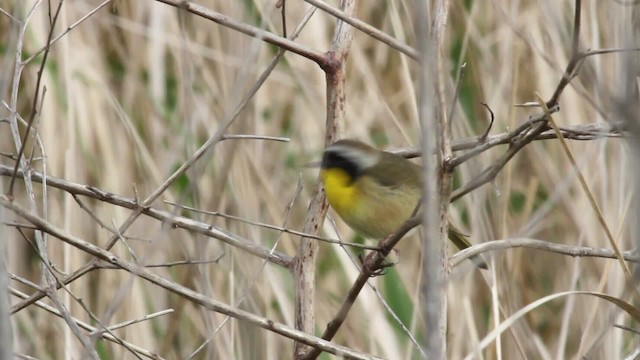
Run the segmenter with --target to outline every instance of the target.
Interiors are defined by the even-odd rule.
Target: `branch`
[[[547,129],[544,113],[521,125],[512,131],[497,135],[489,136],[483,142],[480,136],[454,141],[452,148],[456,151],[470,149],[470,151],[462,155],[450,158],[446,163],[453,169],[468,160],[498,145],[510,144],[510,146],[506,153],[491,166],[487,168],[479,175],[468,183],[462,188],[454,191],[451,201],[455,201],[460,197],[493,180],[508,161],[520,150],[530,142],[540,140],[558,139],[558,134],[551,129]],[[605,123],[594,123],[561,128],[560,133],[563,138],[573,140],[592,140],[606,137],[617,138],[623,137],[623,128],[615,127]],[[419,152],[415,149],[400,149],[393,152],[408,158],[419,156]]]
[[[332,239],[326,238],[312,234],[294,230],[288,228],[255,221],[248,220],[237,216],[230,215],[215,211],[207,211],[188,206],[182,205],[168,201],[164,202],[168,204],[186,210],[208,215],[217,216],[227,219],[236,221],[255,226],[273,230],[298,236],[338,245],[370,250],[379,250],[379,247],[358,243],[341,241],[336,239]]]
[[[78,26],[83,22],[95,14],[100,10],[113,1],[114,0],[104,0],[103,2],[90,11],[84,16],[72,24],[68,26],[65,30],[54,38],[46,45],[38,50],[34,53],[28,58],[23,61],[24,64],[27,64],[37,57],[40,54],[45,51],[67,34]]]
[[[17,98],[20,86],[20,76],[25,65],[22,59],[22,42],[28,24],[35,11],[40,6],[41,1],[35,2],[25,20],[19,23],[18,37],[16,48],[14,75],[11,92],[11,100],[9,121],[17,153],[7,192],[5,198],[12,202],[14,198],[14,188],[18,169],[22,168],[27,174],[24,179],[29,204],[32,211],[38,211],[33,190],[32,182],[28,170],[33,159],[25,159],[24,155],[28,140],[39,112],[38,105],[42,106],[42,101],[46,93],[46,87],[41,84],[50,49],[54,30],[60,15],[64,0],[59,0],[56,8],[52,9],[52,2],[48,2],[49,27],[43,59],[37,72],[35,88],[28,120],[26,126],[24,137],[20,137],[18,123]],[[99,359],[91,339],[85,335],[73,320],[69,311],[54,289],[58,283],[50,266],[46,239],[40,231],[35,231],[36,251],[42,262],[41,274],[43,280],[47,285],[43,290],[59,311],[68,326],[64,331],[71,331],[81,344],[83,351],[83,356],[93,359]],[[44,192],[45,205],[43,211],[46,217],[46,192]]]
[[[605,138],[622,138],[624,135],[619,127],[614,127],[607,123],[600,122],[598,123],[584,124],[565,127],[561,127],[560,130],[562,137],[569,140],[576,140],[581,141]],[[476,137],[454,140],[452,145],[453,151],[467,150],[479,145],[489,144],[489,148],[499,145],[507,144],[520,133],[515,130],[513,131],[487,137],[485,141],[481,141],[481,137]],[[531,141],[558,139],[557,134],[552,130],[547,130],[534,138]]]
[[[275,252],[271,253],[270,249],[259,245],[252,241],[240,237],[208,224],[174,214],[151,207],[146,207],[141,210],[141,213],[150,217],[157,219],[174,227],[189,230],[206,236],[215,238],[275,264],[285,267],[289,266],[291,257],[279,252]],[[55,177],[47,176],[47,185],[67,192],[72,195],[81,195],[114,205],[133,210],[140,206],[135,199],[108,192],[91,186],[76,183]],[[0,176],[10,176],[13,174],[12,169],[5,165],[0,164]],[[32,181],[41,183],[43,179],[43,175],[39,172],[31,171]],[[24,176],[23,172],[19,170],[17,176],[22,177]]]
[[[378,40],[392,48],[397,50],[415,60],[418,60],[418,52],[413,48],[363,21],[351,16],[343,11],[332,6],[320,0],[303,0],[306,2],[347,23],[366,34]]]
[[[336,345],[324,340],[281,324],[215,300],[148,271],[141,266],[124,260],[110,252],[74,236],[55,226],[49,222],[23,208],[10,200],[3,194],[0,198],[0,205],[12,211],[18,216],[30,222],[41,230],[61,240],[70,245],[90,254],[96,258],[118,267],[149,282],[161,287],[208,310],[228,315],[232,317],[314,347],[330,353],[353,359],[379,359],[379,358],[354,351],[346,347]]]
[[[149,207],[142,209],[143,214],[164,222],[174,227],[189,230],[207,236],[215,238],[280,266],[288,267],[292,260],[290,256],[270,249],[259,245],[254,242],[214,227],[208,224]],[[93,187],[72,182],[54,177],[47,177],[47,186],[54,187],[74,195],[82,195],[114,205],[130,209],[134,209],[138,207],[136,200],[111,193]],[[71,275],[62,280],[62,284],[68,284],[76,280],[85,274],[101,267],[95,262],[91,262],[76,271]],[[20,311],[46,295],[42,292],[36,292],[27,300],[13,306],[12,313]],[[10,176],[14,173],[11,168],[0,164],[0,176]],[[43,179],[41,172],[31,172],[33,181],[41,183]],[[24,177],[23,172],[19,169],[17,177]],[[55,286],[60,289],[60,284]]]
[[[325,147],[337,140],[340,136],[340,128],[344,122],[346,105],[345,98],[346,63],[353,36],[353,28],[341,20],[337,20],[331,49],[327,54],[327,63],[322,67],[326,75],[326,107],[325,130]],[[318,242],[307,238],[302,238],[291,267],[294,284],[295,328],[313,334],[315,327],[315,277],[316,259],[319,248]],[[303,228],[304,233],[317,233],[324,221],[328,208],[327,202],[322,184],[318,177]],[[355,13],[357,0],[342,0],[339,7],[349,16]],[[299,359],[307,348],[296,342],[294,349],[294,358]]]
[[[558,243],[528,238],[516,238],[514,239],[492,240],[477,244],[456,253],[450,259],[451,266],[455,267],[464,261],[480,254],[492,251],[504,250],[521,247],[575,257],[593,257],[613,259],[617,259],[616,253],[612,250],[604,248],[595,248],[583,246],[571,246]],[[621,254],[624,259],[630,262],[640,263],[640,255],[633,251],[624,251]]]
[[[452,142],[452,151],[458,151],[469,150],[473,152],[473,156],[469,157],[468,153],[453,158],[449,161],[452,166],[456,166],[465,161],[479,154],[496,146],[508,144],[516,137],[531,128],[532,122],[540,121],[544,116],[540,115],[527,121],[514,130],[494,135],[489,135],[483,141],[482,136],[476,136],[454,140]],[[613,126],[607,123],[599,122],[598,123],[584,124],[559,128],[563,138],[570,140],[583,141],[605,138],[621,138],[625,137],[625,130],[622,126]],[[415,158],[421,156],[419,148],[407,147],[390,150],[388,151],[407,158]],[[557,139],[557,135],[552,129],[548,129],[531,140],[535,141]]]
[[[206,8],[191,1],[177,0],[155,0],[158,2],[164,3],[186,11],[193,14],[212,21],[229,28],[240,32],[252,37],[259,39],[276,46],[284,50],[290,51],[313,61],[323,68],[327,62],[327,56],[323,53],[295,42],[287,38],[279,36],[264,30],[238,21],[230,18],[222,14]]]
[[[552,108],[558,105],[559,98],[564,89],[577,74],[579,69],[584,61],[585,57],[579,50],[579,44],[581,9],[581,0],[575,0],[574,20],[573,25],[572,55],[563,75],[550,99],[546,102],[547,108]]]
[[[24,169],[27,165],[22,157],[26,146],[27,139],[30,133],[37,112],[37,108],[41,87],[41,83],[47,59],[51,49],[51,43],[54,29],[58,19],[63,2],[63,0],[59,0],[54,16],[51,22],[47,40],[47,44],[40,67],[37,73],[35,91],[30,114],[25,132],[24,138],[20,141],[16,140],[20,146],[18,152],[16,162],[15,160],[14,175],[20,166],[21,164]],[[11,177],[7,193],[10,198],[13,198],[13,191],[15,183],[15,175]],[[23,66],[22,59],[18,58],[16,64],[16,68]],[[18,51],[19,57],[21,56],[21,52]],[[35,5],[33,9],[35,10]]]
[[[420,56],[420,90],[418,94],[418,100],[421,135],[423,190],[422,205],[423,211],[422,222],[423,226],[420,289],[420,308],[422,315],[426,358],[437,360],[445,360],[447,351],[447,280],[448,276],[446,240],[448,236],[448,213],[453,173],[446,161],[452,156],[450,122],[447,118],[446,81],[447,71],[443,58],[443,48],[450,3],[446,0],[434,1],[430,10],[428,2],[416,1],[415,30]],[[435,158],[429,155],[435,150],[436,154]],[[427,31],[427,24],[431,24],[430,32]]]
[[[92,271],[100,268],[99,262],[93,261],[89,265],[82,267],[63,279],[59,282],[55,284],[55,288],[58,289],[62,288],[63,285],[69,284],[78,279],[84,275]],[[34,292],[30,297],[23,301],[17,304],[12,305],[11,314],[14,314],[18,312],[31,305],[37,301],[42,299],[46,295],[45,291],[38,291],[40,290]]]
[[[234,296],[234,306],[237,307],[243,306],[247,299],[251,298],[252,290],[255,285],[264,273],[264,269],[267,263],[266,261],[262,261],[252,275],[248,276],[246,284],[242,290],[238,289],[236,291],[237,296]],[[214,337],[218,335],[221,329],[228,323],[231,318],[227,315],[222,322],[212,331],[205,341],[204,341],[187,358],[192,359],[209,344]],[[289,221],[292,209],[303,188],[301,177],[299,177],[298,184],[292,199],[285,208],[284,215],[283,227],[285,227]],[[283,233],[279,233],[270,249],[275,250],[282,238]],[[284,12],[285,0],[282,0],[282,9]]]
[[[467,183],[462,187],[453,191],[450,202],[453,202],[463,196],[485,184],[494,180],[495,178],[512,157],[528,144],[536,137],[540,135],[547,127],[546,122],[539,122],[532,127],[527,134],[520,134],[515,138],[511,140],[508,150],[490,166],[486,168],[478,175]]]
[[[95,327],[75,318],[71,319],[81,328],[88,332],[95,333],[99,333],[100,337],[111,342],[118,344],[124,344],[127,348],[132,350],[136,353],[151,359],[164,359],[157,354],[153,352],[135,345],[126,341],[117,338],[106,332],[100,331]],[[55,308],[40,301],[36,301],[35,305],[40,308],[58,317],[62,317],[59,311]],[[29,296],[15,289],[10,288],[10,293],[20,298],[25,299]],[[163,315],[167,312],[166,310],[162,312],[146,316],[145,319],[150,319],[152,315],[154,317],[161,315]],[[115,329],[115,325],[109,328],[112,330]],[[174,310],[168,310],[172,312]]]
[[[359,294],[369,278],[380,274],[380,271],[383,267],[385,259],[401,239],[413,228],[421,224],[422,220],[422,215],[418,214],[405,222],[395,233],[377,243],[381,250],[370,252],[364,259],[360,273],[352,285],[348,293],[339,310],[331,321],[327,325],[323,333],[322,338],[326,340],[331,340],[335,335],[346,319],[346,317],[356,300]],[[301,357],[305,360],[315,359],[320,353],[317,349],[313,349]]]

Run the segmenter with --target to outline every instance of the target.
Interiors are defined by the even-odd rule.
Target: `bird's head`
[[[380,151],[359,141],[346,139],[335,142],[325,149],[320,166],[325,171],[329,170],[331,171],[335,170],[342,171],[348,175],[351,182],[359,176],[368,169],[376,165],[380,159],[381,153]]]

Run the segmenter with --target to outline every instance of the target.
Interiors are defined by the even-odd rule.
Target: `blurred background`
[[[227,120],[277,52],[275,47],[155,0],[111,2],[56,42],[49,55],[42,81],[47,90],[35,125],[44,147],[27,146],[35,170],[127,197],[145,199]],[[217,216],[196,213],[168,205],[167,201],[301,231],[318,170],[303,165],[320,158],[324,143],[326,92],[324,72],[313,62],[288,52],[225,134],[282,137],[288,142],[252,138],[224,140],[167,190],[153,207],[196,219],[293,256],[300,237]],[[490,120],[482,101],[496,114],[491,134],[499,134],[520,125],[539,109],[513,107],[534,100],[537,92],[545,101],[553,94],[571,54],[574,1],[451,0],[444,57],[454,140],[483,134]],[[565,244],[606,248],[611,247],[557,139],[533,142],[511,160],[494,181],[451,204],[452,221],[475,243],[507,238],[527,237]],[[69,287],[104,323],[118,323],[171,307],[174,313],[114,331],[119,337],[168,359],[290,359],[294,342],[198,306],[122,271],[101,269],[74,281]],[[528,249],[513,249],[490,253],[491,271],[480,272],[468,261],[450,270],[448,352],[451,359],[464,358],[501,321],[533,301],[561,291],[583,290],[603,292],[630,302],[620,265],[614,260],[571,257]],[[123,258],[145,264],[160,264],[183,260],[216,260],[205,264],[152,268],[154,272],[211,297],[293,327],[293,283],[289,272],[214,239],[169,226],[142,215],[127,232],[129,250],[120,242],[111,250]],[[541,359],[621,359],[638,345],[638,336],[611,325],[634,326],[629,316],[596,297],[567,296],[530,311],[474,358]],[[419,145],[416,99],[418,68],[412,59],[356,30],[347,64],[345,137],[357,138],[385,150]],[[366,286],[334,342],[389,359],[412,359],[422,357],[401,324],[418,339],[422,337],[419,312],[420,241],[418,232],[399,243],[395,267],[371,282],[379,293]],[[621,249],[633,248],[625,229],[630,202],[630,175],[638,160],[629,157],[622,139],[605,138],[568,144]],[[564,126],[615,121],[614,97],[623,78],[638,75],[622,68],[621,53],[591,56],[563,94],[555,121]],[[13,315],[14,351],[41,359],[79,358],[81,348],[62,320],[32,305]],[[358,271],[348,254],[356,251],[322,242],[317,265],[316,325],[318,335],[334,316]],[[610,1],[584,1],[580,47],[593,49],[622,47],[624,37],[638,29],[637,7]],[[104,247],[112,234],[94,220],[68,193],[50,187],[45,196],[39,183],[34,187],[40,215],[79,238]],[[412,1],[359,1],[356,17],[410,45],[415,44]],[[282,35],[282,20],[274,1],[256,0],[231,1],[202,0],[197,3],[233,19]],[[50,28],[47,2],[2,0],[0,9],[22,20],[36,6],[23,38],[23,61],[45,46]],[[40,258],[13,226],[5,229],[9,273],[40,283]],[[14,86],[17,24],[2,13],[0,94],[7,105]],[[296,41],[321,52],[330,49],[336,19],[318,9]],[[42,53],[24,67],[17,92],[17,111],[27,120],[31,110]],[[49,237],[50,257],[61,274],[68,274],[90,260],[90,256]],[[464,185],[503,154],[507,146],[498,146],[457,167],[453,186]],[[101,1],[65,1],[54,36],[99,6]],[[132,211],[92,199],[81,198],[88,209],[109,226],[119,226]],[[321,235],[346,241],[362,241],[331,212]],[[6,120],[0,123],[0,164],[14,167],[15,148]],[[310,8],[305,2],[286,1],[286,20],[289,34]],[[133,358],[125,348],[102,340],[96,346],[102,359]],[[93,322],[77,302],[71,301],[70,311],[77,319]],[[18,180],[17,202],[26,204],[24,182]],[[10,286],[31,295],[33,289],[12,280]],[[451,104],[457,80],[460,86],[456,104]],[[0,115],[5,120],[10,114],[3,104]],[[6,212],[5,222],[19,221]],[[1,178],[5,192],[9,178]],[[379,298],[384,298],[395,319]]]

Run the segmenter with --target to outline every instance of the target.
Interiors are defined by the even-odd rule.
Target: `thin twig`
[[[287,32],[286,11],[286,0],[279,0],[276,4],[276,8],[281,8],[281,12],[282,32],[283,32],[282,36],[286,38],[287,36]]]
[[[410,46],[375,28],[367,23],[356,18],[337,8],[333,7],[325,2],[320,0],[303,0],[306,2],[319,8],[329,14],[349,24],[355,28],[370,36],[408,56],[414,60],[418,60],[418,52]]]
[[[142,266],[149,268],[168,268],[176,266],[189,265],[199,265],[217,263],[226,255],[223,254],[214,259],[208,260],[182,260],[165,263],[157,264],[145,264]]]
[[[248,297],[251,290],[254,286],[261,274],[262,274],[267,263],[266,261],[262,261],[260,265],[251,278],[249,283],[241,293],[242,294],[236,302],[234,306],[239,307],[245,302]],[[283,228],[287,225],[291,211],[295,202],[302,191],[303,187],[301,175],[298,180],[298,184],[292,199],[285,208],[284,214]],[[220,332],[220,331],[228,322],[230,318],[228,315],[216,328],[208,338],[188,357],[188,360],[193,359],[206,345],[210,343],[211,339]],[[282,231],[276,239],[271,248],[273,252],[278,245],[282,237]]]
[[[40,54],[67,34],[74,29],[83,22],[95,14],[100,10],[114,0],[106,0],[100,4],[85,15],[72,24],[67,27],[64,31],[51,40],[51,41],[48,45],[44,46],[31,55],[30,57],[23,61],[24,64],[28,64]]]
[[[151,359],[155,359],[159,360],[164,358],[151,351],[140,347],[126,341],[116,338],[112,334],[106,333],[101,333],[100,336],[104,339],[119,344],[125,343],[124,344],[137,353]],[[40,301],[36,301],[34,305],[56,316],[61,317],[60,312],[55,308]],[[98,329],[80,320],[73,318],[73,320],[77,323],[79,327],[89,332],[94,332]],[[22,299],[27,299],[28,295],[23,293],[16,289],[10,287],[11,294]]]
[[[291,262],[290,256],[277,252],[270,253],[269,249],[233,234],[214,227],[208,224],[149,207],[147,207],[141,213],[169,224],[174,227],[181,228],[212,237],[237,247],[280,266],[287,267]],[[68,193],[86,196],[115,205],[130,209],[134,209],[138,206],[135,200],[111,193],[89,186],[75,183],[53,177],[47,177],[48,185],[68,192]],[[65,278],[63,282],[67,284],[81,277],[86,273],[99,268],[96,263],[90,263],[75,271],[71,276]],[[29,300],[13,306],[12,313],[19,311],[45,296],[41,291],[31,296]],[[11,176],[13,169],[0,163],[0,176]],[[42,182],[42,174],[37,172],[31,172],[32,180],[36,182]],[[25,175],[20,169],[17,176],[21,177]]]
[[[492,240],[473,245],[452,255],[450,259],[451,266],[454,268],[466,260],[483,253],[505,250],[516,248],[526,248],[575,257],[595,257],[602,258],[617,259],[618,255],[613,250],[604,248],[596,248],[584,246],[572,246],[559,243],[528,238],[513,238],[515,239]],[[635,251],[626,251],[621,253],[622,258],[629,262],[640,263],[640,257]]]
[[[451,203],[463,196],[485,184],[493,181],[510,159],[518,153],[523,148],[546,129],[546,122],[541,122],[536,124],[535,124],[529,132],[523,136],[516,137],[511,143],[507,151],[490,166],[486,168],[478,175],[460,188],[452,192],[451,199]]]
[[[164,222],[176,228],[182,228],[202,234],[206,236],[210,236],[249,252],[261,258],[267,259],[272,263],[287,267],[291,258],[284,254],[277,252],[269,255],[269,249],[260,245],[213,226],[212,225],[177,215],[151,207],[146,207],[140,213]],[[71,194],[85,196],[114,205],[129,209],[135,209],[139,206],[135,199],[122,196],[115,194],[93,187],[68,181],[55,177],[49,176],[47,180],[49,186],[63,190]],[[0,176],[10,176],[13,170],[7,166],[0,164]],[[42,182],[43,178],[42,173],[31,171],[32,180],[36,182]],[[22,170],[18,170],[18,177],[24,176]],[[119,232],[114,230],[115,236],[119,239]]]
[[[31,105],[30,115],[27,121],[24,137],[21,138],[18,130],[17,97],[19,89],[20,75],[24,67],[22,60],[22,43],[25,30],[29,20],[39,6],[41,2],[37,1],[31,9],[25,21],[20,23],[20,27],[16,49],[16,57],[10,109],[11,113],[10,122],[14,139],[18,152],[5,199],[12,201],[14,197],[14,188],[18,169],[22,167],[26,172],[25,183],[30,206],[32,211],[36,211],[37,207],[29,173],[30,164],[29,160],[25,160],[24,154],[28,139],[31,134],[41,101],[47,89],[41,85],[45,67],[51,48],[51,41],[64,1],[59,0],[52,16],[52,6],[51,1],[48,2],[49,30],[46,43],[47,45],[41,65],[36,76],[36,86]],[[37,248],[36,252],[41,259],[42,266],[41,270],[42,278],[48,285],[45,289],[45,293],[55,305],[67,324],[67,329],[71,331],[82,345],[83,351],[83,356],[93,359],[98,359],[98,355],[93,346],[91,341],[71,319],[71,314],[60,299],[56,291],[56,280],[55,271],[50,267],[46,239],[40,231],[35,232]],[[46,191],[44,195],[45,203],[43,214],[47,215],[46,202]]]
[[[520,126],[517,130],[512,132],[503,140],[508,140],[510,145],[508,150],[491,166],[482,171],[478,176],[452,194],[451,201],[453,201],[481,186],[493,180],[510,159],[520,150],[529,143],[540,136],[549,129],[546,123],[547,112],[533,120]],[[573,36],[572,51],[572,57],[567,66],[564,74],[560,80],[551,98],[545,103],[549,114],[559,110],[558,101],[563,91],[566,87],[577,74],[579,69],[585,58],[585,53],[581,53],[578,49],[579,44],[581,1],[576,0],[575,6]],[[476,147],[468,153],[456,158],[449,159],[447,163],[452,168],[495,145],[495,140]],[[563,132],[555,132],[553,136],[564,139],[565,135]],[[536,119],[540,119],[541,123],[533,124]],[[547,133],[543,138],[549,136]],[[481,138],[478,140],[487,140]]]
[[[158,2],[164,3],[187,11],[193,14],[212,21],[229,28],[274,45],[281,49],[295,53],[311,60],[315,62],[322,67],[327,63],[327,57],[324,53],[295,42],[287,38],[279,36],[264,30],[238,21],[190,1],[176,0],[155,0]]]
[[[262,140],[282,142],[290,142],[290,138],[286,137],[267,136],[261,135],[251,135],[233,134],[229,134],[227,135],[223,135],[222,140],[245,139],[258,140]]]
[[[76,338],[82,345],[84,351],[83,355],[97,360],[98,357],[89,338],[83,333],[77,323],[73,319],[69,311],[62,302],[59,296],[53,288],[53,284],[61,285],[62,288],[75,299],[76,298],[66,286],[62,285],[56,276],[54,271],[51,267],[50,261],[40,250],[38,245],[32,243],[22,230],[18,229],[19,232],[24,240],[35,250],[35,254],[39,257],[44,269],[43,271],[47,271],[47,281],[50,285],[43,288],[39,287],[39,290],[43,291],[46,295],[56,307],[62,319],[66,322],[68,327]],[[90,311],[86,312],[91,315]]]
[[[531,128],[531,122],[541,121],[544,117],[544,113],[538,116],[527,121],[514,130],[494,135],[490,135],[483,141],[477,136],[459,139],[452,141],[452,148],[453,152],[468,150],[472,151],[475,156],[496,146],[508,144],[516,137]],[[621,125],[615,127],[607,123],[600,122],[596,123],[583,124],[559,128],[564,139],[582,141],[603,138],[620,138],[624,137],[624,129]],[[419,149],[415,148],[400,148],[389,151],[407,158],[415,158],[421,156]],[[531,140],[534,141],[557,139],[555,132],[551,129],[548,129]],[[461,161],[457,158],[463,156],[468,159],[470,157],[466,154],[451,159],[450,164],[456,166],[465,161]]]
[[[171,314],[175,311],[172,309],[167,309],[160,311],[145,315],[136,319],[130,320],[112,325],[107,328],[111,331],[126,327],[131,325],[149,320],[166,315]],[[101,334],[105,331],[94,330],[93,333]]]
[[[575,0],[574,18],[573,27],[573,32],[571,48],[571,58],[566,67],[565,71],[558,84],[552,96],[546,103],[548,108],[552,108],[556,106],[564,89],[578,73],[578,71],[584,60],[584,56],[580,53],[579,44],[581,17],[581,0]]]
[[[16,173],[22,162],[22,158],[26,145],[28,137],[36,115],[40,91],[40,87],[47,59],[51,49],[51,43],[53,35],[53,30],[57,22],[64,0],[59,0],[56,10],[50,25],[51,28],[48,34],[47,44],[40,67],[37,73],[35,90],[33,102],[32,102],[30,115],[27,124],[24,137],[21,142],[14,168],[14,176],[11,177],[7,193],[10,198],[13,198],[13,193],[16,177],[15,173]],[[22,64],[16,64],[16,66],[23,66]],[[21,165],[26,166],[26,163]]]
[[[94,214],[94,212],[89,209],[85,203],[81,200],[77,194],[72,193],[71,195],[72,197],[80,207],[83,210],[102,228],[107,230],[113,234],[116,235],[118,234],[117,228],[113,228],[107,224],[105,223]]]
[[[482,102],[481,104],[487,109],[490,114],[490,122],[483,134],[481,135],[479,141],[484,142],[489,134],[492,127],[494,123],[495,117],[493,112],[489,106],[486,103]]]
[[[422,223],[422,215],[418,214],[405,222],[395,233],[380,241],[379,246],[382,251],[370,252],[364,259],[360,273],[353,283],[340,308],[333,318],[327,325],[322,335],[323,339],[328,340],[332,339],[346,319],[347,315],[354,304],[359,294],[369,278],[376,275],[382,267],[386,257],[400,240],[412,229]],[[319,355],[318,351],[314,349],[301,356],[305,360],[314,359]]]
[[[364,244],[349,242],[345,242],[335,239],[326,238],[312,234],[302,232],[274,225],[253,221],[236,216],[230,215],[215,211],[210,211],[202,210],[192,207],[178,204],[165,200],[164,202],[170,205],[186,210],[204,214],[222,217],[228,219],[237,221],[252,225],[282,232],[325,242],[339,245],[370,250],[380,250],[378,247]]]
[[[15,227],[19,228],[23,228],[32,230],[36,230],[37,228],[31,224],[22,223],[14,222],[0,222],[1,225]]]
[[[60,283],[56,284],[56,289],[62,288],[62,284],[69,284],[90,272],[102,268],[99,266],[100,262],[96,263],[92,263],[88,270],[83,267],[75,271],[70,275],[64,278],[64,280]],[[43,291],[38,290],[27,299],[19,303],[13,305],[10,313],[14,314],[20,311],[46,296],[47,294]]]
[[[34,247],[43,264],[49,271],[51,275],[52,281],[62,289],[70,296],[74,299],[93,321],[100,325],[104,332],[108,333],[113,337],[114,341],[129,350],[136,358],[141,359],[134,350],[130,348],[108,328],[101,321],[86,305],[83,300],[75,295],[55,274],[55,270],[50,262],[47,258],[43,257],[37,252],[37,248]],[[61,317],[65,320],[76,337],[82,342],[85,347],[85,353],[92,354],[91,349],[93,348],[90,336],[86,345],[84,341],[85,336],[76,322],[60,300],[57,293],[50,287],[37,289],[45,292],[58,309]],[[26,242],[33,246],[24,233],[21,230],[20,232]]]
[[[466,62],[459,66],[457,71],[455,83],[455,90],[451,102],[451,108],[448,115],[448,118],[451,126],[454,117],[455,111],[458,105],[458,99],[463,79],[466,71],[467,64]]]
[[[20,20],[19,20],[9,13],[2,8],[0,6],[0,13],[1,13],[9,18],[10,20],[11,21],[15,23],[21,23]]]

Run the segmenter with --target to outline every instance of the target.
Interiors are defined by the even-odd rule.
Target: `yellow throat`
[[[357,190],[352,179],[347,172],[339,168],[331,168],[327,169],[324,169],[321,173],[328,202],[341,217],[351,212],[353,208],[357,206]]]

